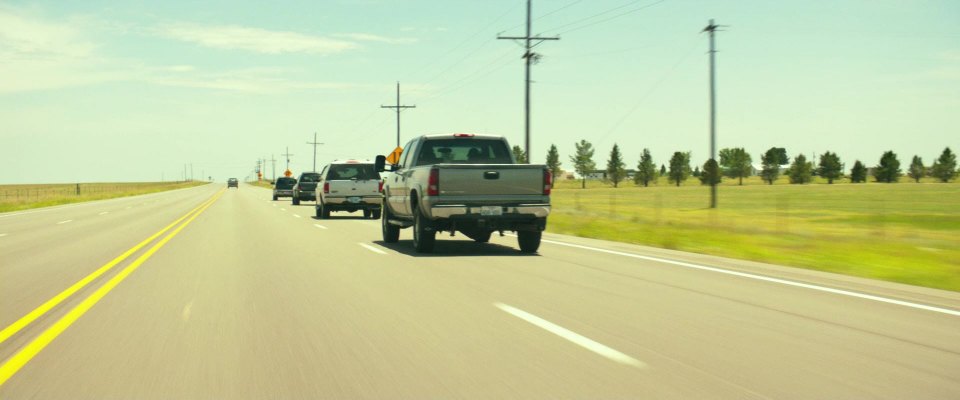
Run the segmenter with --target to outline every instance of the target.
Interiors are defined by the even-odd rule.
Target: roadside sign
[[[402,147],[397,146],[389,155],[386,156],[386,162],[389,164],[399,164],[401,153],[402,155]]]
[[[292,175],[292,171],[288,169],[283,173],[285,177],[291,177]]]

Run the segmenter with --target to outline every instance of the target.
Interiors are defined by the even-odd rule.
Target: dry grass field
[[[137,195],[183,188],[206,184],[207,182],[193,181],[195,182],[155,182],[55,184],[15,185],[0,185],[0,212],[5,212],[96,200]]]

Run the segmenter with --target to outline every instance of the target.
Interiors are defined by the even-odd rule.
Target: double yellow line
[[[224,193],[223,188],[212,197],[162,229],[93,272],[7,327],[0,331],[0,345],[8,339],[102,275],[173,228],[173,230],[117,274],[48,328],[25,347],[0,366],[0,387],[34,357],[107,294],[182,230],[211,205]]]

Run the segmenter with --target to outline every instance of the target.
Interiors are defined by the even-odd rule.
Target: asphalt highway
[[[379,221],[360,218],[360,213],[334,213],[330,220],[314,219],[313,202],[292,206],[289,200],[271,201],[270,191],[241,184],[238,190],[215,184],[171,192],[0,215],[0,399],[304,399],[325,398],[636,399],[811,399],[960,399],[960,294],[783,267],[617,243],[548,234],[537,255],[520,254],[515,236],[496,237],[482,245],[462,236],[439,236],[434,255],[414,254],[410,230],[402,230],[399,244],[382,243]]]

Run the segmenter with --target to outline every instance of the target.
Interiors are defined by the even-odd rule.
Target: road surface
[[[293,207],[288,201],[271,201],[270,191],[245,185],[233,190],[217,184],[171,192],[0,215],[0,398],[7,399],[481,398],[807,399],[812,398],[960,399],[960,294],[645,247],[548,234],[537,255],[520,254],[514,236],[496,237],[481,245],[462,237],[439,236],[435,255],[414,254],[409,230],[402,231],[399,244],[383,244],[378,221],[338,212],[329,220],[314,219],[312,202]]]

